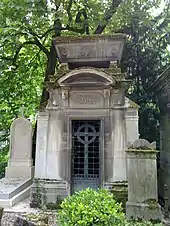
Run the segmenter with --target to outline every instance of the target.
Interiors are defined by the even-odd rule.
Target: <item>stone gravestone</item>
[[[0,206],[6,207],[10,207],[30,196],[30,190],[32,182],[33,173],[32,158],[32,127],[31,122],[24,118],[25,117],[21,117],[15,120],[14,120],[11,126],[10,133],[10,154],[9,158],[8,165],[5,172],[5,178],[0,179]]]
[[[10,131],[10,155],[8,163],[8,165],[6,168],[5,177],[8,178],[32,178],[33,174],[32,159],[32,126],[30,121],[22,117],[18,118],[12,123]]]
[[[126,205],[126,214],[128,218],[136,220],[140,219],[145,220],[161,220],[161,209],[158,203],[157,180],[156,156],[157,152],[149,147],[151,146],[149,142],[143,139],[138,139],[133,143],[133,147],[127,150],[128,162],[128,201]]]

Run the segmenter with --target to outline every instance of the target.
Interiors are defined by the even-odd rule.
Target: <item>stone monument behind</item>
[[[157,178],[157,170],[156,157],[157,151],[152,149],[152,145],[146,140],[142,139],[138,139],[133,143],[132,147],[127,150],[128,160],[128,201],[126,205],[126,214],[129,219],[137,220],[141,219],[142,220],[151,220],[155,221],[159,220],[159,222],[162,218],[160,205],[158,203]]]
[[[0,179],[0,206],[7,207],[12,206],[17,203],[30,196],[30,187],[32,183],[33,171],[32,160],[31,156],[32,152],[32,127],[31,122],[22,117],[14,120],[11,126],[10,133],[10,154],[9,158],[8,165],[5,172],[5,178]]]
[[[33,177],[32,156],[32,127],[31,122],[24,118],[16,118],[18,119],[14,120],[11,126],[10,135],[10,154],[9,158],[8,165],[6,168],[5,177],[8,178],[29,178]]]

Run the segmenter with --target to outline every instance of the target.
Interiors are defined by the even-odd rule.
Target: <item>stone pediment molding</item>
[[[59,78],[57,82],[59,86],[63,87],[64,86],[79,86],[83,85],[94,86],[106,86],[110,85],[113,86],[116,84],[116,80],[114,77],[107,73],[99,69],[88,67],[83,67],[81,68],[75,69],[67,73],[61,77]]]
[[[62,74],[59,76],[56,75],[50,76],[50,78],[46,85],[47,90],[55,89],[61,87],[79,87],[83,86],[92,87],[120,87],[120,84],[124,84],[129,83],[128,80],[125,79],[125,75],[124,74],[119,72],[118,67],[117,70],[117,74],[114,70],[111,74],[111,68],[109,69],[101,69],[90,67],[80,67],[82,68],[77,68],[73,70],[62,70]]]

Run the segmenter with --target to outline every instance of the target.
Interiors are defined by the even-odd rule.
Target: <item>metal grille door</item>
[[[99,187],[100,183],[100,121],[72,121],[72,149],[73,147],[72,154],[72,190],[73,192],[78,191],[84,189],[88,187],[96,189]]]

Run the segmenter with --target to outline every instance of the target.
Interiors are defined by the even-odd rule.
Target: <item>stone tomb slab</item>
[[[20,201],[24,199],[22,198],[26,198],[26,197],[29,193],[29,189],[32,183],[32,180],[29,178],[2,178],[0,181],[0,205],[5,207],[6,206],[11,206],[15,203],[16,205],[17,201],[16,200]]]

